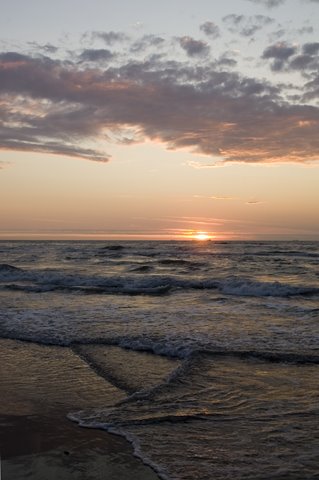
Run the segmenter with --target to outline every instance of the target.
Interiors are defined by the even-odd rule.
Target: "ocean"
[[[68,411],[68,418],[82,426],[103,429],[124,437],[132,443],[136,455],[154,470],[162,480],[264,479],[319,479],[319,242],[127,241],[1,241],[0,246],[0,338],[71,349],[97,374],[125,393],[124,398],[102,406]]]

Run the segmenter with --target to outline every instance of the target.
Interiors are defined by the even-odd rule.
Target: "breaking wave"
[[[145,265],[139,266],[130,271],[133,275],[99,276],[95,276],[76,274],[69,275],[57,270],[23,270],[12,265],[0,264],[0,281],[2,281],[2,288],[28,292],[67,291],[82,294],[98,294],[159,295],[180,290],[216,290],[225,295],[260,297],[289,297],[299,295],[313,295],[319,293],[319,288],[312,285],[298,285],[276,281],[272,282],[267,282],[232,276],[221,279],[212,279],[205,277],[195,277],[184,275],[151,275],[148,272],[152,269]],[[142,277],[142,272],[148,274]]]

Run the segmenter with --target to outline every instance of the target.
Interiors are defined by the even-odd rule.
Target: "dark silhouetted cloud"
[[[204,32],[208,37],[215,39],[219,37],[220,37],[220,30],[218,26],[214,23],[210,21],[208,21],[200,25],[200,30]]]
[[[319,75],[317,74],[313,76],[312,80],[305,84],[305,92],[303,98],[304,101],[307,101],[319,98]]]
[[[222,64],[223,54],[219,59],[203,62],[200,57],[207,52],[207,44],[184,36],[178,40],[190,58],[183,61],[169,59],[155,53],[139,62],[125,55],[111,59],[107,66],[100,64],[100,56],[85,52],[89,63],[78,61],[78,56],[71,52],[68,59],[63,60],[41,55],[29,55],[18,52],[0,52],[0,149],[53,153],[104,162],[111,158],[104,151],[106,142],[119,141],[125,144],[146,139],[163,143],[170,149],[183,148],[213,157],[223,161],[252,162],[310,162],[319,159],[319,110],[317,106],[289,103],[281,93],[281,87],[272,85],[269,81],[246,77],[230,69],[225,71]],[[287,64],[297,58],[299,52],[286,50],[290,45],[270,46],[264,53],[264,59],[283,61]],[[313,75],[303,87],[304,100],[314,98],[319,88],[318,78]],[[301,54],[305,57],[317,48],[305,43]]]
[[[277,71],[283,70],[288,59],[292,56],[297,53],[297,47],[293,45],[288,44],[285,42],[279,42],[266,48],[263,53],[262,56],[263,59],[272,59],[273,61],[271,66],[272,70]]]
[[[314,69],[318,67],[318,63],[317,59],[315,59],[310,55],[297,55],[290,61],[286,68],[289,70],[293,69],[298,70],[303,70]]]
[[[79,56],[80,61],[93,62],[108,61],[114,57],[113,53],[107,49],[85,49]]]
[[[127,35],[122,32],[116,32],[112,31],[106,32],[98,32],[96,31],[91,34],[93,38],[100,39],[104,41],[107,45],[113,45],[114,43],[127,41],[129,38]]]
[[[187,36],[185,36],[178,39],[181,47],[185,50],[188,56],[193,57],[200,56],[204,56],[208,54],[210,49],[208,45],[204,42],[198,40],[192,39],[194,38]]]
[[[297,70],[309,76],[309,72],[317,72],[319,69],[319,60],[318,56],[319,48],[319,43],[315,42],[316,43],[307,43],[303,45],[300,52],[300,48],[284,43],[278,43],[269,47],[267,47],[263,53],[262,58],[274,60],[271,65],[272,71],[284,71],[288,72],[293,70]]]
[[[281,42],[274,45],[272,45],[266,48],[263,53],[262,57],[266,59],[272,58],[280,60],[286,60],[291,56],[295,54],[297,50],[297,46],[289,45],[285,42]]]
[[[316,42],[312,43],[307,43],[303,45],[303,53],[309,55],[317,55],[319,52],[319,42]]]

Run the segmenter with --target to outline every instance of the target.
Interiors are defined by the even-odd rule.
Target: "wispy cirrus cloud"
[[[214,22],[208,21],[200,25],[200,30],[206,34],[209,37],[213,39],[215,39],[221,36],[220,30],[218,26]]]
[[[245,200],[239,197],[230,196],[216,195],[207,195],[209,196],[201,195],[194,195],[193,198],[205,199],[208,200],[229,201],[238,201],[243,202],[248,205],[257,205],[265,203],[264,201],[256,199],[253,199]]]
[[[268,8],[272,8],[277,7],[285,3],[286,0],[248,0],[251,2],[262,5]],[[313,0],[315,1],[317,0]]]
[[[9,162],[1,161],[0,162],[0,170],[4,169],[6,167],[10,164]]]
[[[262,15],[246,16],[244,15],[230,14],[222,18],[224,22],[232,33],[237,33],[242,36],[246,37],[250,37],[260,30],[266,26],[274,23],[274,19],[268,16]]]
[[[186,53],[186,61],[183,56],[171,58],[166,53],[161,37],[149,35],[133,41],[119,32],[94,32],[99,40],[108,44],[125,43],[124,53],[114,52],[107,48],[84,48],[80,51],[69,52],[66,58],[57,58],[54,52],[39,50],[33,54],[14,51],[0,53],[0,149],[51,153],[107,162],[111,157],[105,152],[106,144],[112,141],[128,144],[147,139],[162,143],[169,149],[186,149],[214,158],[206,161],[200,166],[214,166],[216,160],[227,162],[310,162],[319,159],[318,106],[289,102],[283,94],[282,87],[274,85],[269,81],[248,77],[236,71],[236,61],[228,56],[227,52],[214,59],[207,43],[188,37],[179,37],[178,44]],[[297,50],[289,45],[282,44],[266,48],[263,55],[265,61],[280,61],[293,67],[292,60],[298,65]],[[303,87],[304,98],[319,88],[313,75]],[[303,45],[300,55],[313,57],[317,51],[317,43]],[[135,58],[125,53],[134,51],[147,53]],[[164,47],[164,53],[158,54],[158,46]]]
[[[245,203],[248,205],[259,205],[265,203],[265,202],[260,200],[254,199],[250,199],[252,200],[249,200]]]
[[[272,8],[277,7],[286,3],[286,0],[247,0],[249,1],[256,4],[259,4],[267,8]],[[319,0],[301,0],[301,2],[308,3],[315,3],[319,4]]]
[[[135,53],[142,52],[142,53],[149,49],[162,47],[161,46],[165,43],[165,40],[161,37],[156,35],[152,35],[150,33],[149,35],[145,35],[137,40],[133,42],[133,43],[130,48],[131,51]]]
[[[209,199],[214,200],[224,200],[237,200],[237,197],[230,196],[216,195],[211,195],[207,196],[201,195],[194,195],[193,198]]]

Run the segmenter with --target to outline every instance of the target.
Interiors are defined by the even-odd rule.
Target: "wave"
[[[19,268],[9,264],[0,264],[0,274],[5,274],[15,272],[22,272],[22,269]]]
[[[159,259],[157,262],[158,264],[166,266],[184,266],[197,267],[201,267],[205,265],[203,262],[196,262],[188,260],[175,258],[165,258],[163,259]]]
[[[8,333],[1,332],[0,338],[14,340],[42,345],[54,345],[64,347],[70,347],[76,351],[78,347],[91,346],[115,346],[136,352],[145,352],[159,356],[183,360],[183,364],[172,373],[178,372],[186,366],[185,362],[192,362],[202,356],[209,356],[218,358],[225,357],[252,360],[259,360],[272,363],[297,364],[319,364],[319,355],[315,353],[306,354],[297,352],[283,352],[276,350],[259,350],[226,348],[209,346],[205,347],[197,345],[194,343],[185,344],[165,343],[158,342],[156,339],[140,337],[118,336],[106,338],[90,338],[78,340],[70,339],[64,339],[60,336],[44,335],[18,332],[14,333],[6,332]]]
[[[254,280],[235,278],[230,278],[220,282],[219,287],[223,294],[243,296],[264,297],[272,296],[275,297],[286,297],[300,295],[309,295],[319,293],[319,288],[314,286],[302,286],[283,283],[277,281],[273,282],[263,282]]]
[[[6,290],[21,291],[28,293],[62,292],[76,293],[90,295],[106,294],[113,295],[162,295],[168,293],[171,289],[171,285],[167,284],[150,286],[145,285],[141,286],[135,285],[94,285],[90,286],[82,285],[53,284],[35,285],[30,285],[11,283],[13,284],[6,284],[3,286]]]
[[[126,248],[122,245],[118,244],[113,244],[115,245],[107,245],[101,248],[100,251],[118,251],[123,250]]]
[[[0,278],[4,283],[1,288],[29,292],[68,291],[83,294],[101,294],[156,295],[183,290],[216,290],[225,295],[230,296],[273,297],[288,297],[304,295],[314,295],[319,293],[319,287],[312,285],[300,285],[278,282],[266,282],[253,279],[232,276],[220,279],[213,279],[205,277],[193,277],[184,273],[183,275],[150,275],[144,276],[135,274],[149,271],[148,265],[137,266],[135,272],[130,272],[134,275],[104,276],[94,275],[68,274],[55,270],[24,270],[8,264],[0,264]]]
[[[281,257],[298,257],[319,258],[319,253],[303,251],[297,251],[275,250],[272,250],[268,251],[259,251],[247,253],[246,253],[242,255],[249,256],[253,256],[258,257],[256,256],[276,257],[280,256]],[[238,254],[241,255],[241,253]]]
[[[150,265],[138,265],[140,266],[136,266],[129,269],[130,272],[143,273],[147,273],[153,270],[154,268]]]

